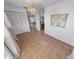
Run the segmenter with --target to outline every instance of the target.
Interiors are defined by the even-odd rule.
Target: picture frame
[[[64,28],[66,24],[68,16],[68,13],[64,13],[62,14],[57,14],[51,15],[51,20],[50,24],[57,27],[60,27]]]

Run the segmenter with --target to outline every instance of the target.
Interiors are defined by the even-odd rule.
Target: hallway
[[[20,34],[16,36],[17,38],[17,42],[21,50],[21,52],[19,56],[19,57],[16,58],[18,59],[67,59],[67,56],[71,54],[72,52],[73,47],[70,45],[58,40],[57,39],[50,36],[46,34],[42,31],[41,32],[37,31],[31,31],[33,32],[28,32],[21,34]]]

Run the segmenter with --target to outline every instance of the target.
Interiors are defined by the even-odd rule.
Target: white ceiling
[[[14,5],[20,7],[26,7],[30,5],[30,2],[31,0],[4,0],[4,4],[7,5]],[[62,0],[32,0],[33,2],[34,6],[38,7],[39,8],[43,8],[52,4],[56,3],[60,1],[64,1]]]

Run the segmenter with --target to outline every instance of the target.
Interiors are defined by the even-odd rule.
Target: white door
[[[28,20],[27,22],[28,19],[26,18],[26,14],[22,12],[13,12],[15,13],[11,12],[6,12],[8,18],[12,26],[13,30],[16,35],[19,34],[24,33],[22,32],[27,32],[28,26],[27,27],[28,23],[27,25]]]
[[[4,45],[4,59],[14,59],[14,57],[9,49]]]

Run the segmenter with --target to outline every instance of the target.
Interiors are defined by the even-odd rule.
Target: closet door
[[[4,45],[4,59],[15,59],[10,50]]]
[[[12,26],[12,29],[15,34],[18,34],[19,32],[17,23],[19,23],[17,21],[18,19],[16,15],[16,13],[6,12],[8,18]]]
[[[21,14],[19,13],[13,13],[12,17],[14,17],[14,24],[16,25],[13,25],[15,29],[15,33],[18,34],[22,33],[21,29],[20,28],[21,20],[22,20],[19,15]]]
[[[27,25],[26,21],[27,23],[26,19],[27,21],[25,13],[16,13],[10,12],[6,12],[7,16],[8,17],[11,24],[13,28],[13,30],[16,35],[19,34],[20,34],[27,31]]]
[[[10,30],[5,24],[4,27],[4,41],[5,43],[11,51],[15,57],[19,56],[20,50],[12,34],[10,31]]]

